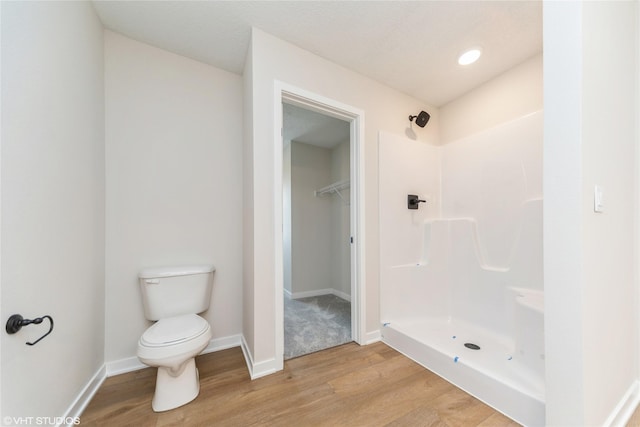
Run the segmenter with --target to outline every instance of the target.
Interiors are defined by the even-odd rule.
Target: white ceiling
[[[345,121],[288,104],[283,104],[283,137],[284,141],[294,141],[313,145],[325,148],[331,148],[350,139],[350,123]]]
[[[252,26],[383,83],[433,106],[440,107],[472,89],[542,51],[542,1],[307,1],[210,1],[94,1],[96,10],[105,27],[140,41],[198,60],[237,74],[242,73]],[[455,60],[462,51],[473,46],[481,46],[484,54],[477,63],[466,67],[459,66]]]

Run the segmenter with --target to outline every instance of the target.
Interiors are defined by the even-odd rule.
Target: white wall
[[[350,207],[349,203],[351,191],[350,187],[340,191],[343,197],[332,195],[331,232],[331,252],[332,256],[331,281],[333,288],[344,296],[351,296],[351,245],[349,240],[351,231],[350,226]],[[331,149],[331,183],[350,179],[350,141],[346,141]]]
[[[254,352],[255,332],[254,323],[256,319],[254,312],[256,300],[254,290],[255,283],[254,278],[255,271],[254,262],[254,223],[255,219],[254,204],[254,151],[253,147],[254,129],[253,120],[254,112],[253,89],[254,84],[253,57],[253,44],[251,40],[246,56],[242,79],[243,85],[243,122],[242,145],[242,241],[243,245],[242,258],[242,331],[243,343],[249,353],[244,356],[250,358],[251,365]]]
[[[331,183],[331,151],[326,148],[292,141],[291,146],[291,270],[291,291],[294,297],[311,292],[331,288],[331,257],[331,213],[332,202],[328,197],[316,197],[314,191]]]
[[[636,87],[640,70],[638,63],[640,48],[638,41],[638,2],[586,2],[583,11],[582,170],[582,214],[583,256],[585,271],[583,287],[585,315],[583,319],[585,370],[585,420],[589,423],[599,424],[611,413],[638,376],[638,282],[634,280],[635,264],[639,260],[631,237],[638,220],[638,213],[634,211],[635,200],[638,196],[636,153],[640,142],[636,126],[640,116]],[[604,215],[593,214],[593,185],[604,186],[606,209]],[[616,369],[601,369],[605,365]],[[616,71],[612,80],[612,66]]]
[[[636,273],[637,255],[634,238],[636,227],[638,116],[638,2],[546,2],[544,9],[545,88],[544,205],[545,324],[547,359],[547,425],[605,425],[615,419],[616,411],[629,403],[626,391],[637,391],[638,365],[638,289]],[[604,189],[605,212],[596,214],[593,209],[594,185],[602,185]]]
[[[26,327],[13,336],[2,332],[2,415],[12,417],[77,415],[80,408],[69,407],[104,364],[104,100],[102,27],[89,2],[2,2],[2,124],[1,128],[2,148],[2,225],[2,299],[1,306],[3,323],[13,313],[32,319],[47,314],[53,317],[56,324],[52,334],[33,347],[24,344],[35,339],[48,329],[48,321]]]
[[[137,274],[143,267],[203,263],[212,263],[216,266],[211,306],[204,316],[211,323],[214,339],[240,334],[242,326],[242,144],[242,81],[239,76],[132,40],[106,30],[105,36],[106,138],[106,362],[135,357],[137,341],[149,323],[144,319]]]
[[[509,70],[442,107],[440,111],[440,143],[445,144],[499,125],[536,111],[543,110],[543,79],[542,74],[543,68],[542,53]]]
[[[291,196],[292,192],[291,171],[291,161],[292,157],[291,153],[292,149],[291,145],[291,141],[285,141],[283,148],[283,190],[282,188],[283,211],[283,289],[291,295],[292,289],[292,255],[291,251],[292,241],[292,220],[291,213],[292,201]]]
[[[277,367],[275,340],[275,265],[274,206],[275,192],[281,189],[274,189],[274,82],[278,80],[365,111],[364,155],[366,167],[365,172],[365,191],[366,205],[362,207],[366,214],[365,283],[366,291],[366,332],[375,336],[379,327],[377,177],[377,132],[381,129],[402,134],[408,125],[407,115],[425,109],[433,116],[428,126],[416,132],[423,141],[436,141],[438,133],[438,111],[409,96],[400,93],[258,30],[254,29],[252,33],[251,59],[248,70],[245,65],[245,83],[251,84],[252,98],[252,123],[245,133],[245,143],[251,146],[251,157],[245,161],[245,168],[253,165],[251,181],[246,183],[246,196],[251,198],[253,208],[244,213],[250,217],[243,231],[250,234],[245,241],[245,309],[255,305],[255,310],[245,313],[244,335],[252,352],[253,361]]]
[[[315,195],[315,191],[336,182],[349,179],[349,140],[332,148],[325,148],[294,141],[284,147],[285,161],[283,165],[283,181],[289,183],[291,204],[288,218],[286,205],[283,231],[284,273],[284,286],[294,298],[318,294],[319,292],[332,293],[349,298],[351,293],[349,226],[350,216],[349,189],[341,190],[342,198],[336,194]],[[287,176],[287,162],[286,156],[290,152],[290,177]],[[291,224],[291,233],[287,240],[286,232],[289,220]],[[283,201],[287,201],[287,195],[283,193]]]

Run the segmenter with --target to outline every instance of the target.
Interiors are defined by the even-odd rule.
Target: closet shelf
[[[338,181],[327,186],[314,191],[316,197],[326,194],[336,194],[344,201],[342,202],[348,203],[348,199],[346,201],[341,193],[341,190],[348,189],[350,186],[350,180],[343,180],[342,181]]]

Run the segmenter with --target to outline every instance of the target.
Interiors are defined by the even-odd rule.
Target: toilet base
[[[161,412],[170,410],[186,404],[192,401],[198,396],[200,387],[199,380],[199,374],[195,364],[195,358],[191,358],[186,364],[181,374],[176,377],[170,375],[168,368],[158,367],[155,392],[152,402],[152,408],[154,412]]]

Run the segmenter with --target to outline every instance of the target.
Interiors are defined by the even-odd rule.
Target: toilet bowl
[[[189,314],[159,320],[146,331],[139,340],[137,353],[140,360],[147,365],[158,368],[155,393],[152,402],[152,409],[156,412],[160,412],[170,410],[188,403],[197,397],[199,393],[199,378],[194,357],[207,347],[212,336],[210,326],[206,320],[196,314]]]
[[[197,314],[209,309],[211,294],[213,265],[149,269],[141,271],[139,275],[145,317],[156,322],[143,333],[138,342],[137,355],[141,362],[151,367],[157,367],[156,389],[152,400],[152,409],[156,412],[171,410],[195,400],[199,393],[199,377],[194,358],[207,347],[212,337],[211,327],[205,319]]]

